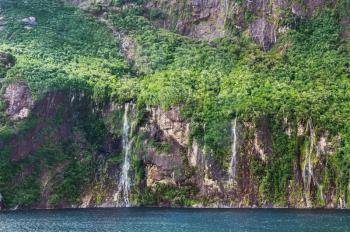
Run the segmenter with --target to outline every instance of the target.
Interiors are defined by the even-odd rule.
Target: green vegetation
[[[84,92],[95,108],[102,107],[109,101],[120,103],[135,101],[138,107],[137,122],[142,125],[145,106],[160,106],[165,109],[175,106],[181,106],[183,116],[191,120],[191,136],[201,143],[222,166],[230,153],[230,121],[238,115],[241,120],[256,122],[264,116],[270,116],[273,127],[273,153],[266,166],[253,165],[253,172],[262,175],[260,190],[265,200],[286,205],[288,183],[293,173],[293,165],[301,154],[295,151],[302,146],[297,135],[286,136],[280,123],[286,118],[296,123],[312,120],[316,128],[327,130],[332,136],[341,135],[340,150],[331,158],[324,175],[329,185],[335,183],[340,195],[347,197],[350,178],[350,88],[349,39],[340,38],[342,27],[339,22],[344,8],[325,9],[316,13],[312,17],[282,22],[292,27],[269,52],[263,52],[243,33],[233,32],[231,36],[215,40],[209,43],[190,39],[155,27],[150,21],[164,17],[161,12],[144,9],[140,1],[113,1],[118,6],[135,2],[119,12],[108,12],[107,18],[116,29],[132,39],[136,44],[132,63],[123,58],[119,38],[115,37],[104,23],[58,0],[3,0],[0,4],[7,22],[5,30],[0,33],[0,50],[15,56],[16,64],[10,68],[0,62],[0,78],[4,79],[1,85],[17,80],[27,83],[37,101],[47,93],[56,90]],[[35,204],[40,193],[37,178],[40,172],[38,165],[39,160],[50,166],[60,163],[64,164],[64,175],[55,177],[57,182],[50,200],[54,205],[62,202],[77,203],[84,186],[91,183],[94,162],[92,157],[93,151],[101,150],[106,135],[111,131],[118,137],[121,115],[111,115],[103,122],[99,113],[85,116],[73,126],[87,139],[83,157],[79,156],[79,149],[74,147],[67,151],[64,144],[54,145],[45,142],[42,149],[23,161],[12,161],[9,149],[1,149],[0,160],[0,192],[4,194],[8,206],[22,205],[27,206]],[[179,189],[167,186],[157,186],[155,192],[146,189],[141,204],[174,200],[180,205],[191,205],[190,198],[197,192],[190,188]],[[34,118],[24,122],[8,122],[1,112],[0,139],[5,140],[35,126]],[[135,154],[132,161],[137,181],[139,185],[143,177],[142,162]],[[35,15],[38,23],[30,30],[24,29],[21,19]],[[18,175],[32,165],[31,174],[24,180],[12,185]],[[151,145],[162,151],[170,151],[169,145],[157,141]],[[62,113],[58,111],[55,118],[55,125],[51,125],[53,130],[63,122]],[[110,160],[118,162],[120,157],[116,156]],[[102,10],[98,5],[96,11]],[[114,128],[110,126],[116,121]],[[72,143],[78,145],[77,140]]]
[[[143,193],[140,197],[139,202],[142,205],[156,205],[161,202],[165,206],[193,206],[196,202],[195,198],[198,192],[198,190],[195,186],[189,185],[180,186],[176,186],[168,184],[157,183],[154,189],[149,188],[145,188]]]

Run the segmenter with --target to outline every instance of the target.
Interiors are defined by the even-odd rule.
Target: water
[[[309,197],[311,181],[313,177],[313,169],[311,161],[312,156],[313,152],[314,142],[314,138],[315,136],[311,121],[310,119],[307,123],[307,129],[309,129],[310,135],[310,143],[305,159],[306,161],[304,165],[303,172],[304,193],[307,203],[307,206],[310,207],[311,205]]]
[[[237,119],[235,118],[232,123],[232,127],[231,132],[233,140],[231,150],[232,150],[232,154],[231,157],[229,173],[230,177],[230,181],[234,182],[235,180],[236,172],[237,154],[237,133],[236,129],[237,125]]]
[[[126,104],[125,106],[123,127],[122,142],[123,147],[124,159],[121,176],[120,177],[118,188],[117,199],[119,207],[120,206],[124,206],[129,207],[130,205],[129,199],[130,185],[129,175],[130,165],[130,149],[132,141],[129,142],[129,135],[130,127],[128,117],[129,108],[129,104]],[[122,199],[118,199],[120,198],[120,195]]]
[[[0,232],[67,232],[141,232],[236,232],[343,232],[350,231],[350,211],[342,210],[301,210],[279,209],[165,209],[143,208],[120,208],[116,209],[95,209],[61,210],[51,210],[23,211],[0,213]]]

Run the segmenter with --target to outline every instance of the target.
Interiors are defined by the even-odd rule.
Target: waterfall
[[[130,126],[128,118],[129,105],[128,102],[125,106],[124,119],[123,125],[122,142],[124,156],[124,160],[122,168],[122,172],[120,178],[118,188],[118,203],[121,206],[129,207],[130,205],[129,199],[130,185],[129,175],[130,165],[130,151],[132,140],[130,143],[129,140],[129,136]],[[121,195],[122,199],[119,198]]]
[[[306,154],[304,166],[303,170],[303,174],[304,190],[305,197],[307,200],[308,202],[308,197],[307,197],[310,192],[310,188],[313,175],[313,169],[311,160],[314,147],[314,138],[315,136],[311,121],[310,119],[307,123],[307,128],[309,129],[310,135],[310,144],[308,150]],[[306,204],[309,206],[309,203]]]
[[[235,118],[232,123],[231,131],[231,135],[233,140],[231,148],[231,158],[229,170],[229,177],[231,182],[234,182],[235,180],[236,173],[237,157],[237,133],[236,129],[237,125],[237,118]]]
[[[228,0],[224,0],[224,7],[225,17],[227,17],[229,12],[229,5]]]

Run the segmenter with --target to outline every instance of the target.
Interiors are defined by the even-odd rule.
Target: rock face
[[[136,206],[241,207],[286,207],[307,208],[316,207],[339,208],[348,207],[346,193],[337,191],[337,183],[332,177],[334,167],[329,167],[329,160],[334,159],[340,140],[339,136],[331,135],[326,131],[312,127],[311,120],[290,121],[286,118],[282,120],[278,133],[278,139],[283,139],[283,148],[275,146],[276,137],[275,124],[264,117],[251,121],[237,119],[235,129],[235,140],[229,132],[233,127],[229,122],[222,132],[222,139],[227,138],[232,143],[224,147],[219,155],[205,144],[204,134],[196,137],[191,134],[191,120],[181,117],[181,107],[171,107],[168,111],[154,106],[136,110],[135,105],[127,116],[130,122],[130,131],[128,139],[130,143],[130,169],[129,174],[131,185],[130,202]],[[39,186],[38,197],[32,206],[40,208],[67,207],[115,207],[117,203],[114,197],[118,187],[123,163],[122,134],[122,118],[124,106],[113,103],[102,107],[98,106],[84,92],[54,91],[35,101],[28,86],[21,82],[14,82],[4,87],[3,97],[6,104],[6,114],[14,132],[9,138],[0,138],[1,151],[7,152],[10,162],[17,164],[20,170],[13,178],[13,183],[17,183],[28,177],[35,177]],[[236,30],[240,33],[248,32],[264,51],[270,49],[277,40],[280,33],[285,33],[290,27],[278,23],[291,14],[295,17],[307,17],[324,4],[324,1],[312,0],[299,4],[288,0],[264,0],[244,1],[240,3],[218,0],[167,1],[159,0],[148,2],[145,7],[149,9],[159,9],[166,13],[166,17],[155,22],[170,30],[174,29],[182,34],[196,38],[209,40],[224,36],[230,30]],[[70,172],[77,176],[73,185],[83,182],[79,189],[74,189],[79,195],[71,202],[68,194],[56,199],[60,190],[56,189],[59,184]],[[138,46],[131,37],[122,35],[121,46],[127,60],[133,60]],[[113,2],[109,0],[72,0],[71,3],[84,9],[94,6],[109,7]],[[6,68],[15,65],[15,59],[8,54],[0,53],[0,64]],[[27,17],[22,22],[29,30],[37,23],[35,17]],[[4,195],[4,201],[0,193],[0,209],[4,207],[4,203],[10,192],[1,191]],[[84,169],[91,166],[91,176],[79,178]],[[17,132],[17,124],[30,122],[25,129]],[[21,169],[21,164],[32,160],[37,162]],[[231,172],[231,159],[235,162],[235,173],[234,178]],[[349,25],[349,20],[343,17],[342,24]],[[121,35],[111,28],[116,37]],[[286,171],[288,175],[282,176],[281,171]],[[78,169],[80,161],[84,168]],[[252,16],[247,19],[246,11]],[[348,36],[346,29],[343,36]]]
[[[29,87],[27,85],[20,83],[13,83],[15,84],[11,84],[6,88],[5,92],[4,97],[8,105],[6,112],[7,115],[13,120],[17,120],[27,118],[33,106],[33,101]]]
[[[287,120],[283,121],[284,128],[279,136],[286,136],[294,144],[293,153],[299,157],[290,164],[290,176],[285,182],[283,197],[279,203],[271,200],[271,193],[263,191],[265,185],[275,180],[269,178],[268,172],[276,159],[270,121],[266,117],[254,122],[237,119],[236,139],[231,138],[232,143],[237,142],[235,146],[229,145],[225,152],[223,160],[219,163],[212,150],[203,145],[201,138],[190,138],[190,122],[181,117],[180,108],[174,107],[167,111],[157,107],[149,107],[145,109],[143,123],[137,123],[137,110],[133,108],[128,114],[131,131],[129,136],[131,155],[130,179],[131,185],[130,201],[132,205],[210,207],[295,207],[299,208],[310,207],[347,207],[346,202],[338,199],[334,181],[327,180],[323,173],[329,159],[336,152],[339,138],[331,138],[327,131],[314,132],[311,122],[300,122],[296,125]],[[62,199],[54,205],[50,203],[55,190],[57,177],[61,176],[68,164],[64,162],[52,167],[40,162],[40,171],[38,175],[40,186],[40,196],[35,207],[43,208],[62,207],[115,207],[117,203],[114,197],[118,187],[123,159],[113,157],[117,154],[122,157],[121,140],[122,116],[124,107],[114,105],[101,115],[100,120],[108,119],[106,135],[98,143],[98,149],[88,147],[89,142],[86,134],[78,129],[86,119],[79,117],[99,110],[91,110],[83,94],[58,92],[48,93],[41,101],[33,102],[28,87],[21,83],[12,83],[6,89],[5,94],[8,104],[8,115],[13,120],[26,120],[23,109],[28,109],[31,115],[42,119],[32,127],[8,140],[11,160],[15,163],[36,156],[36,151],[49,146],[60,145],[63,140],[69,138],[69,141],[79,148],[77,153],[72,153],[77,160],[82,159],[84,152],[92,151],[93,178],[82,187],[79,203],[72,205]],[[234,152],[230,149],[235,149],[236,172],[233,180],[229,168],[231,157]],[[21,171],[21,176],[31,176],[34,168],[29,167]],[[58,113],[63,120],[56,121]],[[232,135],[223,133],[223,137]],[[232,124],[227,124],[229,131]],[[174,193],[170,199],[166,197]]]
[[[260,45],[263,49],[264,50],[269,50],[272,45],[273,44],[277,42],[277,33],[276,26],[272,23],[268,22],[265,18],[260,18],[255,21],[249,26],[250,32],[254,41]]]
[[[188,144],[189,125],[190,124],[181,118],[179,108],[173,108],[168,111],[164,111],[160,108],[153,108],[149,110],[151,111],[151,116],[150,123],[156,124],[166,137],[169,137],[173,139],[177,142],[182,146],[184,146]]]
[[[3,210],[4,209],[3,198],[2,194],[0,192],[0,210]]]
[[[79,7],[85,10],[89,9],[92,5],[97,6],[109,6],[112,2],[112,0],[65,0],[69,3]]]
[[[224,36],[225,34],[225,22],[226,6],[224,1],[218,0],[204,0],[178,1],[166,1],[161,0],[150,2],[145,6],[148,8],[154,8],[163,9],[169,17],[169,18],[161,23],[166,29],[173,29],[182,34],[201,39],[211,39]],[[174,20],[173,16],[178,18],[178,20]]]
[[[277,42],[279,35],[287,32],[290,25],[282,23],[286,20],[311,16],[318,9],[325,5],[324,0],[310,0],[302,2],[297,2],[289,0],[246,0],[239,2],[224,0],[188,0],[190,1],[176,0],[167,1],[163,0],[153,0],[144,4],[144,7],[149,10],[157,10],[161,12],[163,16],[159,19],[154,19],[156,25],[172,31],[176,31],[180,34],[203,40],[212,40],[216,38],[220,38],[230,34],[241,33],[248,31],[255,42],[264,50],[268,50]],[[109,0],[70,0],[69,2],[86,10],[97,5],[106,9],[112,8],[113,2]],[[130,41],[123,41],[126,45],[130,44]]]
[[[299,3],[288,0],[258,0],[237,2],[224,0],[214,0],[168,1],[156,0],[145,4],[148,9],[161,9],[167,16],[165,20],[159,22],[159,25],[171,30],[174,29],[181,34],[190,36],[195,38],[211,40],[215,38],[218,38],[230,33],[249,31],[250,35],[263,50],[268,50],[277,40],[279,34],[284,33],[288,30],[288,25],[283,25],[282,21],[291,17],[306,17],[325,4],[322,0],[311,0]]]

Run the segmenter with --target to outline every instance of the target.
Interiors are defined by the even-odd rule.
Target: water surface
[[[146,208],[121,208],[117,209],[81,209],[59,210],[37,210],[6,212],[0,213],[0,231],[13,232],[80,232],[91,231],[102,232],[106,231],[115,232],[192,232],[219,232],[223,231],[238,232],[262,232],[266,231],[273,232],[343,232],[350,231],[350,211],[344,210],[301,210],[279,209],[168,209]]]

